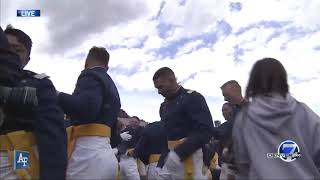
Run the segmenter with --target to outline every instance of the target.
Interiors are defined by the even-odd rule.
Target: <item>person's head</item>
[[[85,69],[90,68],[97,66],[101,66],[106,68],[107,70],[108,68],[109,58],[110,56],[106,49],[103,47],[97,47],[95,46],[91,48],[87,56],[85,64]]]
[[[8,25],[4,32],[5,33],[10,45],[12,51],[13,51],[19,55],[22,66],[23,67],[27,65],[30,59],[30,55],[32,46],[32,41],[30,37],[24,32],[18,29],[13,28],[11,25]]]
[[[153,77],[153,82],[156,89],[158,89],[158,93],[162,95],[163,97],[168,98],[172,97],[177,91],[178,87],[179,89],[179,83],[178,85],[177,80],[174,73],[170,68],[166,67],[162,67],[156,71]]]
[[[244,100],[241,91],[241,87],[237,81],[235,80],[230,80],[225,83],[220,87],[222,91],[223,97],[224,95],[224,100],[229,102],[233,104],[239,104]]]
[[[134,128],[138,127],[140,123],[140,119],[136,116],[132,116],[130,119],[128,126]]]
[[[279,94],[285,97],[289,90],[289,86],[287,80],[287,75],[286,71],[284,67],[278,60],[271,58],[265,58],[258,61],[254,64],[252,69],[250,75],[246,91],[246,98],[249,98],[254,97],[258,95],[269,95],[275,93]]]
[[[233,110],[234,112],[233,105],[231,103],[227,102],[228,103],[224,103],[222,107],[222,112],[223,116],[227,121],[232,119],[233,115]]]

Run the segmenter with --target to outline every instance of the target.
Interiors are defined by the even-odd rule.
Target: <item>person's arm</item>
[[[49,79],[45,78],[45,79],[40,80],[39,87],[37,87],[38,106],[35,109],[35,114],[34,133],[36,138],[37,146],[39,154],[40,174],[40,179],[65,179],[66,175],[67,161],[67,138],[66,131],[64,123],[64,115],[59,107],[55,89],[52,83]]]
[[[75,93],[72,95],[67,94],[62,92],[58,94],[59,99],[59,103],[65,112],[67,114],[71,116],[75,114],[76,116],[80,116],[84,119],[95,119],[97,114],[100,112],[103,101],[103,89],[101,83],[91,76],[82,76],[78,81],[76,87]]]
[[[189,96],[191,96],[189,100],[190,101],[187,101],[185,110],[188,115],[191,119],[191,120],[194,124],[193,130],[189,135],[184,142],[175,148],[174,150],[178,155],[182,161],[184,160],[198,149],[208,142],[211,136],[213,125],[211,114],[204,98],[201,94],[194,92]]]
[[[134,149],[133,154],[134,156],[138,158],[143,162],[146,164],[150,163],[149,162],[149,158],[148,160],[149,154],[149,153],[147,149],[148,145],[148,136],[144,133],[146,132],[143,132],[138,141]]]

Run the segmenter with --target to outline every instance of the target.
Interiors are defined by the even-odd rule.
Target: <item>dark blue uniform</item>
[[[112,138],[116,129],[117,115],[120,110],[120,98],[116,87],[112,79],[107,73],[105,68],[101,67],[95,67],[88,69],[82,71],[77,81],[76,87],[73,94],[71,95],[64,93],[59,93],[59,102],[62,107],[64,111],[70,118],[72,125],[78,125],[94,123],[108,125],[112,130]]]
[[[211,135],[211,131],[213,127],[212,117],[204,97],[200,93],[193,91],[188,90],[181,87],[175,95],[174,97],[165,100],[161,105],[160,110],[160,114],[161,120],[164,124],[167,136],[167,140],[170,141],[178,140],[184,138],[188,138],[183,143],[177,146],[174,150],[182,160],[186,159],[190,155],[200,148],[209,141]]]
[[[122,143],[124,143],[127,148],[130,149],[135,148],[136,145],[139,140],[139,139],[141,136],[144,128],[139,126],[139,127],[134,128],[130,127],[128,127],[121,131],[121,133],[126,132],[132,136],[130,140],[128,141],[122,141]]]
[[[152,154],[161,154],[162,152],[163,147],[167,147],[167,141],[166,136],[163,125],[161,122],[154,122],[147,125],[146,126],[142,132],[141,136],[138,142],[135,147],[134,152],[134,153],[144,164],[148,165],[149,163],[149,156]]]
[[[9,47],[8,43],[4,41],[4,35],[2,29],[0,29],[0,63],[1,67],[7,67],[7,72],[17,72],[18,76],[11,76],[10,81],[6,82],[4,78],[6,76],[1,73],[1,85],[4,85],[14,87],[21,86],[19,87],[26,86],[33,87],[37,89],[36,95],[38,100],[38,106],[31,108],[23,108],[17,107],[14,109],[7,109],[8,114],[20,119],[31,119],[33,124],[14,123],[13,121],[5,123],[1,128],[0,131],[6,133],[19,130],[31,131],[34,133],[39,154],[40,175],[40,179],[65,179],[67,163],[67,139],[66,132],[64,127],[63,114],[61,110],[58,106],[58,102],[55,88],[50,80],[45,77],[39,77],[35,78],[36,74],[30,71],[23,71],[19,59],[17,55],[5,52],[5,49]]]

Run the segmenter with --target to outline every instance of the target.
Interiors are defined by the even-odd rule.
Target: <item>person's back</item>
[[[248,107],[247,112],[245,110],[237,117],[236,122],[238,126],[243,127],[238,129],[238,133],[235,134],[236,138],[241,139],[238,144],[235,150],[240,151],[244,148],[240,147],[245,143],[247,152],[250,166],[249,173],[249,178],[270,179],[302,179],[320,177],[320,173],[318,168],[320,168],[319,160],[320,156],[320,142],[318,138],[320,135],[320,118],[309,108],[304,104],[298,102],[289,95],[286,98],[276,95],[271,97],[265,96],[254,98]],[[286,162],[279,158],[268,157],[268,153],[279,153],[278,149],[281,143],[287,140],[290,140],[296,143],[299,149],[298,151],[293,147],[293,151],[301,152],[301,156],[290,162]],[[291,160],[288,156],[287,161]],[[239,157],[241,160],[243,157]],[[285,149],[286,147],[281,148]]]
[[[68,129],[68,157],[69,157],[67,173],[67,179],[115,179],[118,167],[117,160],[111,146],[111,137],[116,128],[117,118],[121,106],[120,99],[117,89],[111,77],[107,74],[109,59],[109,54],[105,48],[93,47],[90,50],[86,59],[85,68],[81,73],[77,81],[75,90],[72,95],[66,93],[60,92],[58,94],[59,103],[66,114],[70,117],[71,125]]]
[[[304,104],[297,101],[288,94],[288,87],[286,84],[285,71],[283,67],[279,66],[280,63],[272,59],[266,59],[259,62],[253,69],[252,79],[250,78],[247,90],[247,94],[253,100],[236,116],[233,132],[233,139],[235,156],[239,171],[237,178],[250,179],[311,179],[320,178],[320,141],[318,138],[320,135],[320,117]],[[268,72],[260,71],[256,71],[261,64],[266,69],[270,68],[277,72],[277,67],[280,73],[271,72],[284,81],[273,82],[273,87],[277,87],[277,91],[274,90],[264,91],[269,88],[257,88],[262,86],[256,82],[266,83],[263,79],[259,81],[253,77],[259,77],[254,73],[261,73],[268,74]]]

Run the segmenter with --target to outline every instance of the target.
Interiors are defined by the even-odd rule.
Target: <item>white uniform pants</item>
[[[228,167],[231,166],[227,163],[222,163],[221,167],[220,180],[224,180],[233,179],[230,177],[235,177],[236,172]]]
[[[147,179],[149,180],[153,180],[158,179],[157,164],[159,162],[153,162],[155,163],[151,163],[146,166],[147,175]]]
[[[15,173],[13,169],[12,162],[9,161],[8,154],[6,151],[0,151],[0,178],[1,180],[14,179],[18,179],[18,177]]]
[[[118,168],[118,163],[114,153],[113,152],[110,143],[110,139],[106,137],[90,136],[82,137],[77,138],[74,150],[68,162],[67,175],[67,179],[116,179]]]
[[[185,179],[185,167],[184,163],[180,161],[181,160],[173,156],[173,160],[168,158],[159,174],[159,179],[164,180],[178,180]],[[207,180],[208,176],[207,172],[203,173],[202,174],[203,160],[203,156],[202,149],[198,149],[195,153],[192,154],[193,172],[193,179],[195,179],[200,180],[198,179]],[[170,153],[174,153],[176,155],[172,150],[168,155],[170,157]]]
[[[120,164],[119,162],[120,168],[120,179],[125,180],[140,180],[140,177],[138,169],[137,161],[136,159],[132,157],[127,157],[129,156],[125,155],[124,156],[120,158]]]

